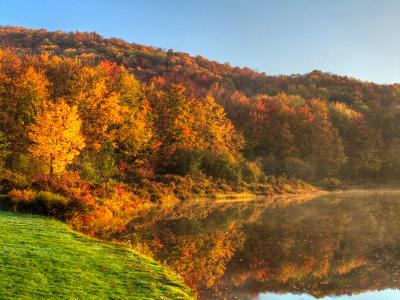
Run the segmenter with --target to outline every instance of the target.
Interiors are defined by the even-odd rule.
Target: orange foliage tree
[[[63,172],[68,164],[70,164],[85,146],[84,138],[81,133],[81,121],[77,112],[77,107],[70,107],[63,99],[55,103],[47,102],[42,110],[36,118],[36,122],[30,126],[29,137],[33,144],[29,147],[29,151],[33,158],[38,160],[48,167],[50,174],[58,174]]]

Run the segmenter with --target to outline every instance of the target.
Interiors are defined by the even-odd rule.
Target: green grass
[[[0,212],[0,299],[188,299],[193,298],[192,292],[176,274],[147,257],[141,255],[118,244],[101,242],[72,231],[64,224],[58,221],[43,217]]]

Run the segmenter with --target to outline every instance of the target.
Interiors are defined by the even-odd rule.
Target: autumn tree
[[[312,100],[310,103],[311,111],[314,117],[314,120],[312,124],[311,137],[311,145],[310,158],[320,176],[336,176],[347,159],[342,141],[338,134],[337,129],[334,128],[329,118],[329,112],[326,103],[320,100]]]
[[[382,156],[383,154],[381,150],[383,143],[380,131],[370,125],[365,115],[350,108],[346,105],[342,103],[334,103],[331,107],[331,118],[335,126],[338,130],[343,141],[344,149],[348,160],[345,166],[346,175],[353,178],[362,176],[367,177],[374,176],[380,172],[384,162]],[[396,165],[395,151],[397,142],[394,138],[389,144],[385,152],[385,162],[387,167]],[[390,157],[393,161],[389,162]],[[392,172],[394,175],[396,172]]]
[[[386,175],[384,176],[393,175],[399,176],[400,172],[400,139],[398,138],[394,138],[390,143],[387,148],[385,152],[385,161],[384,159]]]
[[[27,128],[33,121],[43,101],[47,99],[48,94],[47,90],[49,83],[44,73],[40,70],[34,69],[34,59],[30,58],[22,59],[13,52],[9,50],[0,50],[0,117],[0,128],[7,136],[13,153],[24,151],[27,144]]]
[[[82,92],[84,96],[80,97],[78,104],[78,110],[82,118],[83,128],[87,146],[82,158],[85,162],[86,168],[91,166],[99,174],[116,174],[116,165],[124,165],[118,170],[122,172],[127,168],[132,170],[139,166],[146,164],[153,135],[153,127],[150,120],[151,107],[144,95],[142,84],[124,68],[109,62],[102,62],[94,68],[87,67],[83,69],[87,83]],[[99,164],[99,160],[107,162],[107,166]],[[100,176],[103,180],[111,177],[105,176]]]
[[[90,83],[91,83],[87,76],[87,70],[80,60],[75,58],[68,58],[51,55],[42,57],[46,75],[52,83],[50,87],[50,96],[52,99],[56,99],[60,97],[64,97],[69,105],[77,105],[80,100],[85,96],[85,90]]]
[[[347,149],[349,158],[348,173],[351,177],[376,177],[381,169],[383,164],[382,154],[382,139],[380,131],[374,128],[369,127],[365,120],[360,120],[360,121],[353,123],[349,129],[351,140],[347,145],[348,145]]]
[[[116,142],[120,153],[123,159],[137,163],[146,159],[149,153],[154,135],[154,131],[152,119],[152,109],[148,100],[145,94],[145,88],[133,75],[128,73],[126,69],[114,66],[108,73],[110,78],[109,83],[109,88],[119,93],[119,104],[124,107],[123,121],[120,125],[116,138]]]
[[[184,86],[174,84],[159,88],[153,84],[153,85],[149,87],[148,96],[154,115],[154,126],[157,136],[158,143],[160,144],[160,152],[164,156],[170,156],[178,149],[187,149],[193,147],[196,137],[193,129],[195,117],[192,112],[193,100],[186,96]]]
[[[197,132],[197,143],[200,148],[207,149],[215,153],[229,153],[234,155],[242,149],[242,137],[237,132],[233,124],[227,117],[224,108],[220,105],[216,103],[214,98],[209,94],[205,99],[198,104],[194,111],[195,121],[194,128]]]
[[[74,159],[78,155],[85,145],[84,139],[81,133],[81,126],[82,122],[77,112],[77,106],[70,107],[62,98],[55,103],[47,102],[36,118],[36,122],[30,126],[29,137],[32,142],[29,151],[33,158],[39,161],[49,168],[50,175],[62,173],[65,169]]]

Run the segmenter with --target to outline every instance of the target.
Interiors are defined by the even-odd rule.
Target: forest
[[[68,32],[24,29],[19,27],[0,27],[0,179],[1,207],[18,211],[33,211],[67,220],[77,229],[93,235],[104,236],[123,229],[133,211],[149,204],[212,194],[247,193],[263,194],[292,193],[315,190],[314,186],[326,189],[342,188],[352,184],[396,183],[400,172],[400,85],[381,85],[318,71],[303,75],[273,76],[208,60],[200,56],[193,57],[185,53],[129,43],[115,38],[107,39],[93,32]]]

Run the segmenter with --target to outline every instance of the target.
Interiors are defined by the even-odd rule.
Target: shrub
[[[172,159],[172,164],[167,168],[167,172],[183,176],[190,175],[196,175],[201,173],[201,167],[204,155],[205,155],[203,151],[195,150],[190,150],[186,151],[180,151],[176,153]]]
[[[80,173],[81,175],[84,179],[94,183],[99,183],[100,181],[100,177],[97,171],[92,162],[88,161],[82,161],[84,162],[80,163]]]
[[[282,174],[284,171],[284,167],[282,162],[273,156],[269,156],[262,159],[262,167],[264,172],[269,175],[273,175]]]
[[[9,192],[13,189],[22,189],[26,188],[30,186],[30,183],[24,175],[18,173],[12,172],[8,170],[5,170],[1,172],[0,177],[0,193],[6,194]]]
[[[242,177],[238,164],[233,161],[226,154],[220,155],[215,155],[211,153],[207,153],[204,157],[202,164],[202,169],[204,173],[218,179],[223,179],[232,182],[240,182]]]
[[[118,166],[116,162],[115,154],[113,153],[113,149],[110,145],[106,144],[98,153],[94,153],[88,152],[81,156],[76,166],[79,172],[83,179],[87,180],[94,183],[98,183],[112,179],[116,179],[119,174]]]
[[[168,164],[162,172],[183,176],[199,177],[204,175],[213,177],[215,179],[221,179],[236,183],[242,180],[241,166],[232,159],[230,155],[226,154],[215,154],[208,151],[200,150],[190,150],[186,151],[180,151],[175,154],[172,159],[172,162]],[[249,175],[252,171],[248,170]]]
[[[141,182],[139,187],[135,190],[135,194],[144,199],[159,203],[172,202],[176,200],[176,198],[173,192],[175,187],[174,183],[167,183],[151,181],[147,179],[143,179]]]
[[[284,164],[284,172],[285,172],[287,176],[292,177],[305,179],[309,179],[314,177],[315,173],[315,171],[311,164],[303,160],[296,158],[295,158],[290,157],[285,159]]]
[[[257,162],[250,162],[246,161],[241,164],[241,168],[242,176],[243,180],[248,183],[254,183],[259,181],[263,176],[264,175],[262,170]]]
[[[13,188],[7,195],[2,197],[0,205],[0,208],[20,212],[24,212],[35,213],[55,217],[62,220],[68,220],[73,214],[77,212],[76,207],[72,201],[60,195],[45,191],[36,192],[36,191],[30,189],[18,190]]]
[[[21,189],[23,190],[12,189],[8,194],[9,197],[18,201],[26,202],[30,202],[36,198],[37,194],[37,192],[33,190],[29,189]]]
[[[41,191],[36,195],[35,201],[31,202],[33,207],[32,208],[35,212],[63,219],[67,219],[68,217],[74,211],[71,211],[71,207],[70,203],[71,201],[64,197],[60,195],[45,191]]]
[[[58,177],[51,176],[45,175],[38,176],[34,178],[33,185],[36,189],[40,190],[49,191],[60,194],[65,197],[79,202],[86,203],[90,205],[93,204],[93,200],[90,191],[91,193],[92,186],[86,181],[81,179],[78,173],[74,172],[66,173]]]

